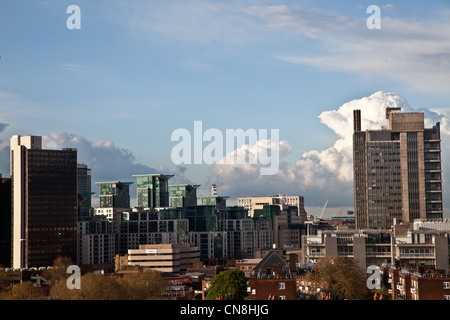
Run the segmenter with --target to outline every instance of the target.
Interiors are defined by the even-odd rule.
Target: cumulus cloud
[[[156,173],[156,169],[141,164],[135,163],[135,158],[132,152],[126,149],[118,147],[111,141],[104,141],[100,140],[94,141],[90,141],[83,136],[68,133],[58,132],[53,132],[42,137],[43,148],[46,149],[77,148],[78,163],[86,164],[92,171],[92,191],[96,193],[95,198],[98,197],[98,188],[95,182],[114,181],[134,182],[133,174]],[[135,197],[134,187],[130,188],[131,198]]]
[[[279,193],[304,196],[306,205],[311,206],[319,206],[329,199],[329,206],[339,207],[340,206],[349,207],[353,206],[353,173],[352,150],[353,116],[353,110],[361,109],[362,129],[378,129],[386,125],[385,112],[386,107],[400,107],[404,112],[421,111],[425,113],[427,127],[434,125],[437,121],[441,121],[442,133],[446,138],[449,132],[447,124],[448,119],[445,114],[426,109],[416,110],[410,107],[407,101],[399,95],[392,93],[377,92],[369,96],[350,101],[333,110],[326,111],[320,114],[319,121],[336,133],[337,139],[333,145],[323,150],[313,150],[306,152],[294,163],[287,162],[286,158],[293,151],[288,141],[280,141],[280,156],[280,165],[278,173],[273,176],[264,176],[259,173],[258,165],[214,165],[211,170],[222,193],[233,197],[244,196],[262,196]],[[445,139],[442,144],[443,148],[443,153],[450,154],[449,150],[445,147]]]
[[[179,167],[172,169],[161,167],[154,168],[144,164],[136,163],[134,154],[129,150],[117,146],[111,141],[105,141],[99,140],[95,141],[91,141],[82,136],[68,133],[53,132],[43,137],[43,148],[48,149],[77,148],[78,163],[83,163],[88,165],[92,170],[93,191],[97,192],[94,182],[109,181],[114,181],[118,180],[123,181],[135,182],[132,175],[141,174],[163,173],[166,174],[175,174],[175,178],[170,181],[176,183],[184,179],[185,168]],[[131,197],[135,196],[135,188],[130,189]]]
[[[111,140],[105,141],[99,140],[95,141],[91,141],[79,135],[61,132],[53,132],[42,137],[43,149],[55,149],[59,150],[63,148],[77,148],[78,163],[87,164],[92,171],[92,189],[96,194],[94,198],[98,197],[98,188],[94,182],[113,181],[136,182],[131,175],[142,174],[151,174],[155,173],[170,174],[175,176],[171,178],[170,183],[187,183],[194,184],[185,176],[187,168],[180,166],[170,168],[163,166],[151,167],[147,165],[136,162],[134,154],[129,150],[116,146]],[[2,141],[0,139],[0,173],[5,177],[10,177],[10,150],[9,139]],[[130,187],[130,193],[132,200],[136,197],[136,188]]]

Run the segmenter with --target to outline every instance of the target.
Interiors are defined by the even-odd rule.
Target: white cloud
[[[306,152],[293,164],[285,160],[293,152],[289,142],[283,140],[280,149],[280,170],[276,176],[261,176],[257,165],[214,165],[211,170],[215,177],[215,182],[222,193],[234,197],[255,195],[262,196],[277,193],[285,193],[293,195],[303,195],[307,206],[319,206],[329,199],[329,206],[336,207],[342,206],[347,207],[353,205],[353,167],[352,160],[353,109],[361,109],[362,129],[378,129],[386,125],[385,112],[386,107],[400,107],[404,111],[414,111],[405,99],[398,95],[391,93],[377,92],[369,96],[347,102],[335,110],[326,111],[319,115],[319,120],[336,134],[337,138],[333,145],[323,150],[313,150]],[[450,152],[445,143],[449,133],[448,120],[446,116],[427,109],[419,109],[425,113],[427,127],[434,125],[437,121],[441,122],[441,131],[444,141],[442,145],[444,158]],[[445,174],[444,179],[448,176],[444,167]]]
[[[169,41],[203,44],[227,44],[227,47],[221,46],[221,50],[235,48],[239,45],[271,41],[275,44],[267,55],[289,62],[312,66],[320,69],[353,73],[366,76],[376,76],[402,82],[415,89],[430,92],[449,92],[450,74],[450,25],[442,12],[436,12],[436,19],[429,21],[413,21],[381,15],[381,30],[368,30],[366,26],[367,13],[361,9],[361,17],[357,19],[335,13],[317,9],[297,9],[284,5],[267,6],[231,1],[225,4],[203,0],[195,1],[160,1],[128,3],[123,11],[124,16],[118,21],[124,21],[134,35],[154,40],[156,34]],[[289,40],[288,52],[283,50],[284,46],[279,39],[286,40],[285,35]],[[393,9],[393,4],[385,4],[383,10]],[[309,53],[304,50],[306,43]]]
[[[142,38],[149,38],[156,35],[162,35],[164,39],[171,41],[183,41],[201,44],[214,42],[239,43],[244,43],[248,40],[253,38],[259,26],[247,17],[234,6],[227,4],[197,0],[192,1],[134,1],[123,6],[121,21],[129,27],[133,35]]]
[[[277,26],[276,20],[283,22],[283,29],[291,30],[302,33],[317,40],[324,49],[320,54],[306,55],[301,53],[284,55],[280,54],[276,57],[288,62],[313,66],[321,69],[328,70],[349,72],[364,75],[380,76],[403,82],[415,89],[432,92],[449,92],[450,72],[450,24],[438,21],[430,23],[403,20],[382,16],[381,21],[381,30],[368,30],[361,21],[351,20],[344,17],[322,14],[321,19],[330,23],[308,25],[299,12],[290,9],[282,15],[273,11],[271,15],[259,14],[262,18],[266,19],[269,26]],[[300,21],[296,19],[285,19],[288,14],[293,17],[298,17]],[[264,10],[271,11],[270,7]],[[331,28],[334,24],[337,28]],[[290,25],[285,23],[291,21]]]
[[[64,70],[69,71],[81,71],[86,69],[86,65],[85,67],[84,65],[70,62],[61,62],[57,63],[58,66],[59,67]]]

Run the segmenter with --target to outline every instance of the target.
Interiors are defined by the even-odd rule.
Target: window
[[[285,283],[283,282],[279,283],[278,284],[278,289],[280,290],[284,290],[285,288]]]

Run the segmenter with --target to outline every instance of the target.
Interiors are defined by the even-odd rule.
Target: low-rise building
[[[450,232],[446,222],[440,222],[427,223],[418,221],[413,225],[394,225],[392,230],[375,230],[371,229],[357,230],[335,230],[319,231],[316,235],[302,236],[302,252],[301,263],[314,262],[320,258],[328,256],[344,256],[355,259],[359,266],[364,270],[370,265],[394,264],[399,261],[414,266],[430,266],[436,269],[448,271],[450,264]]]
[[[245,275],[248,279],[249,278],[251,277],[256,266],[260,263],[262,259],[244,259],[240,260],[237,260],[235,263],[235,269],[241,270]]]
[[[263,258],[254,268],[250,281],[250,300],[297,300],[298,298],[296,284],[296,280],[291,272],[290,267],[286,260],[273,250]]]
[[[382,285],[386,287],[392,299],[405,300],[450,300],[450,275],[438,270],[432,268],[403,266],[405,267],[385,265],[380,268],[382,276]]]
[[[128,258],[126,265],[143,267],[143,269],[151,269],[163,272],[178,273],[176,272],[185,271],[196,262],[200,261],[200,255],[199,248],[194,246],[191,244],[160,244],[156,245],[140,245],[138,249],[134,249],[128,250]],[[122,266],[125,265],[123,262]]]

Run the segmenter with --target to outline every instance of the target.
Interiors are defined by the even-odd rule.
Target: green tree
[[[219,299],[226,300],[243,300],[247,295],[247,279],[245,275],[241,270],[233,269],[228,269],[230,270],[223,271],[214,277],[208,290],[207,296],[207,300],[215,300]]]
[[[366,276],[353,259],[340,256],[335,256],[333,257],[326,257],[321,259],[316,263],[311,272],[306,275],[307,279],[313,280],[325,283],[326,287],[323,289],[332,293],[332,297],[336,299],[369,299],[370,292],[367,287],[366,282]]]

